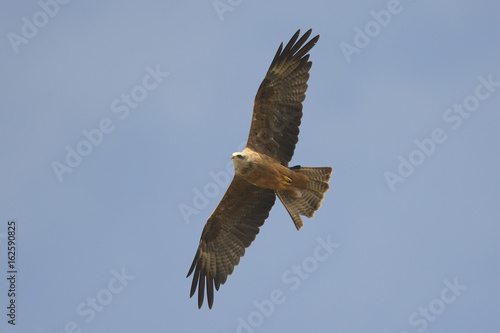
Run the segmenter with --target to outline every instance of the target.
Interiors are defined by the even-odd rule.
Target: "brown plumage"
[[[312,62],[308,61],[309,57],[308,53],[319,39],[319,34],[304,45],[313,30],[309,29],[297,42],[301,30],[295,33],[283,50],[283,44],[280,45],[264,79],[259,88],[255,97],[252,121],[247,146],[255,151],[274,158],[284,165],[287,166],[293,155],[295,146],[298,141],[299,127],[302,115],[302,103],[305,99],[305,93],[308,87],[307,82]]]
[[[259,232],[260,227],[268,217],[277,195],[288,211],[297,229],[301,228],[303,224],[300,215],[311,217],[319,208],[327,190],[332,170],[330,167],[288,167],[297,143],[302,114],[302,103],[304,101],[311,64],[308,53],[318,40],[319,34],[306,43],[311,33],[309,29],[299,40],[299,29],[284,48],[281,44],[256,95],[251,126],[246,148],[242,152],[233,154],[232,158],[235,168],[235,175],[223,198],[206,223],[201,236],[199,246],[187,276],[193,275],[190,296],[192,297],[198,287],[198,308],[202,306],[206,289],[209,309],[213,306],[214,292],[224,283]]]

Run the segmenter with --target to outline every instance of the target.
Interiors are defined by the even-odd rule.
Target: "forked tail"
[[[330,179],[332,171],[332,167],[306,167],[296,166],[289,169],[295,172],[301,173],[308,176],[307,187],[294,187],[298,195],[293,195],[293,193],[289,191],[277,191],[278,196],[290,215],[298,231],[303,226],[303,222],[300,216],[301,215],[311,218],[320,207],[325,194],[329,188],[328,182]]]

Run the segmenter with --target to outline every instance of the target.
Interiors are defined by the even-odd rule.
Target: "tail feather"
[[[308,178],[307,187],[297,187],[295,189],[299,195],[294,195],[287,191],[277,191],[278,196],[290,215],[298,231],[303,226],[303,222],[300,216],[301,215],[311,218],[320,207],[325,194],[329,188],[328,182],[331,176],[332,168],[328,167],[303,167],[298,166],[290,168],[293,171],[305,174]]]

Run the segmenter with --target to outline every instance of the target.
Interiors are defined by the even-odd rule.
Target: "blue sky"
[[[5,332],[298,332],[498,332],[500,235],[500,161],[497,145],[500,139],[499,5],[493,2],[453,1],[277,1],[213,0],[199,2],[115,1],[100,3],[45,0],[1,3],[0,124],[0,331]],[[213,310],[197,308],[196,299],[189,299],[190,280],[185,277],[196,250],[203,225],[222,197],[232,170],[230,154],[241,149],[248,133],[254,96],[280,42],[287,42],[297,29],[322,35],[310,54],[313,62],[299,140],[292,164],[334,167],[331,187],[319,212],[298,233],[281,203],[276,204],[261,231],[232,274],[216,294]],[[9,220],[16,222],[16,298],[8,297],[7,236]],[[16,303],[16,328],[8,323],[7,307],[12,298]]]

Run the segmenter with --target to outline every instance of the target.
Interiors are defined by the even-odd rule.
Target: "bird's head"
[[[233,153],[231,158],[233,162],[234,165],[239,164],[247,162],[247,156],[244,151],[242,152],[237,152]]]
[[[243,152],[237,152],[233,153],[231,158],[235,168],[235,172],[241,171],[243,169],[248,165],[248,157],[244,150]]]
[[[245,159],[245,154],[242,152],[237,152],[233,153],[231,158],[232,158],[233,162],[235,160],[241,160]]]

